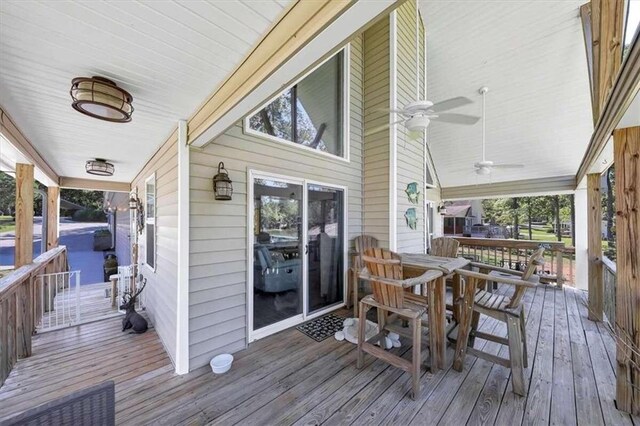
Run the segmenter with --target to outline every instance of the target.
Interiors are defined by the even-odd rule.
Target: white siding
[[[176,345],[176,325],[177,315],[176,311],[177,281],[177,202],[178,198],[177,173],[177,144],[175,139],[166,143],[154,156],[137,176],[132,185],[133,189],[137,188],[139,197],[144,203],[145,187],[145,180],[155,172],[156,180],[156,267],[155,271],[144,265],[140,268],[140,272],[148,279],[143,295],[147,312],[171,359],[175,361]],[[139,253],[139,265],[144,258],[144,234],[139,237],[140,248]]]
[[[365,137],[364,152],[364,234],[371,235],[378,239],[382,247],[389,247],[389,200],[390,132],[388,128]],[[390,61],[389,18],[382,19],[363,34],[364,60],[364,132],[389,123],[389,114],[379,110],[389,109],[390,103]]]
[[[348,231],[350,239],[362,233],[362,58],[362,43],[358,37],[351,44],[350,141],[350,163],[307,151],[295,146],[270,141],[245,134],[239,123],[202,150],[192,149],[190,156],[190,304],[189,315],[190,369],[205,365],[213,355],[223,352],[234,352],[246,347],[247,326],[246,298],[247,190],[248,170],[252,169],[348,186]],[[234,193],[232,201],[214,201],[212,181],[220,161],[224,162],[233,183]]]

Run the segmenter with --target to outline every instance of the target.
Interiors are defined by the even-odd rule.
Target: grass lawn
[[[10,216],[0,216],[0,232],[4,232],[11,231],[15,230],[15,223],[12,217]]]
[[[554,242],[557,241],[557,237],[555,234],[546,232],[546,230],[534,229],[532,231],[532,240],[539,241],[550,241]],[[562,236],[562,242],[564,242],[566,247],[572,246],[572,241],[571,237]],[[528,229],[524,228],[520,228],[520,232],[527,240],[529,235]]]

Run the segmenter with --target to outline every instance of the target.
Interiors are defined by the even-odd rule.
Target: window
[[[631,46],[634,37],[640,28],[640,2],[634,1],[627,1],[625,5],[625,13],[623,53],[623,59],[626,58]]]
[[[346,119],[345,96],[348,92],[345,82],[345,49],[328,60],[304,78],[245,121],[245,132],[280,141],[296,144],[312,150],[340,157],[346,157],[345,128]]]
[[[145,180],[145,262],[150,268],[155,270],[156,236],[156,187],[155,174]]]
[[[436,188],[430,168],[428,162],[426,165],[425,173],[426,171],[426,176],[425,186],[428,188]]]

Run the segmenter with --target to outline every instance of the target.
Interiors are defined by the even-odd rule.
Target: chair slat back
[[[536,270],[538,266],[544,265],[545,261],[543,255],[545,250],[543,246],[537,250],[529,257],[526,269],[522,276],[522,280],[527,281],[532,277]],[[510,308],[516,307],[520,304],[521,300],[525,293],[527,288],[522,286],[517,286],[511,299],[511,301],[508,306]]]
[[[432,239],[431,250],[430,254],[441,257],[446,257],[453,258],[457,257],[458,250],[460,243],[456,239],[448,237],[438,237]]]
[[[384,278],[388,280],[395,280],[399,281],[403,279],[402,265],[401,260],[399,255],[388,250],[380,248],[367,248],[363,254],[365,254],[364,263],[372,277],[377,277]],[[374,298],[377,302],[393,308],[404,308],[404,288],[400,285],[394,285],[372,279],[371,284]]]
[[[367,249],[374,248],[378,247],[378,241],[375,237],[367,235],[361,235],[354,238],[355,250],[356,254],[353,258],[353,263],[352,267],[356,270],[360,270],[365,265],[362,261],[362,256]]]

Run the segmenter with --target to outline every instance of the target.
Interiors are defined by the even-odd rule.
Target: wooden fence
[[[32,263],[21,267],[4,277],[0,279],[0,386],[3,384],[17,360],[31,355],[31,339],[36,325],[40,320],[44,311],[42,306],[44,302],[42,297],[37,297],[37,293],[34,288],[36,277],[41,274],[68,271],[67,251],[65,246],[60,246],[46,252],[35,259]]]
[[[554,282],[561,287],[564,283],[575,284],[575,278],[575,248],[565,246],[564,242],[483,238],[453,237],[460,242],[458,255],[472,258],[477,261],[516,270],[523,270],[530,255],[542,245],[547,248],[544,255],[546,262],[543,269],[538,272],[547,276],[544,280]]]
[[[602,262],[604,295],[603,308],[606,319],[615,331],[616,296],[616,276],[617,274],[616,263],[603,255]]]

